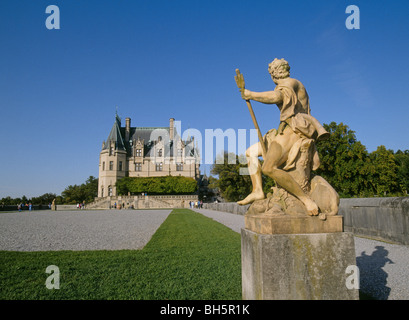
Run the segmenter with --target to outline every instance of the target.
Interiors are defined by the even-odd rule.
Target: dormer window
[[[142,157],[142,149],[138,149],[140,148],[136,149],[136,157]]]
[[[163,149],[158,149],[157,151],[157,155],[158,157],[162,157],[163,153]]]

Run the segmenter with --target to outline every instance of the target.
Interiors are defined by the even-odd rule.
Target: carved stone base
[[[335,215],[337,216],[329,216],[324,220],[317,216],[313,217],[304,215],[305,216],[273,215],[257,215],[245,214],[245,228],[252,231],[262,234],[294,234],[317,233],[326,233],[343,232],[343,216]]]
[[[305,216],[309,214],[303,203],[297,198],[280,187],[272,187],[273,192],[268,194],[266,198],[261,200],[257,200],[252,203],[248,209],[247,214],[254,215],[264,214],[277,216],[281,215],[300,216]],[[339,197],[335,190],[330,186],[326,180],[319,176],[315,176],[311,181],[309,195],[312,200],[316,203],[319,208],[319,212],[322,214],[321,217],[328,216],[333,216],[338,213],[339,203]]]

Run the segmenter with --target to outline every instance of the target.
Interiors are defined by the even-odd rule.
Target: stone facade
[[[174,120],[172,117],[169,122],[169,127],[131,127],[131,119],[126,117],[125,127],[121,127],[121,119],[116,115],[115,121],[107,140],[103,142],[99,160],[99,175],[98,198],[111,197],[118,196],[115,185],[118,180],[124,177],[136,177],[181,176],[190,177],[196,180],[200,178],[199,164],[200,158],[193,137],[183,141],[174,127]]]

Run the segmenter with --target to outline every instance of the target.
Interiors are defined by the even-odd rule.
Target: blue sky
[[[247,89],[258,91],[272,90],[274,86],[267,71],[268,63],[277,57],[289,60],[292,76],[303,82],[308,91],[313,115],[323,123],[342,122],[348,125],[370,152],[383,145],[396,151],[409,149],[408,75],[409,71],[409,1],[228,1],[154,1],[124,0],[120,1],[60,0],[1,0],[0,5],[0,98],[2,147],[0,151],[0,197],[37,196],[49,192],[60,194],[69,184],[82,184],[90,175],[98,176],[98,162],[102,141],[106,139],[114,121],[116,105],[121,118],[131,117],[133,126],[167,126],[171,117],[181,121],[183,130],[194,127],[204,134],[205,129],[252,129],[253,125],[246,105],[241,98],[233,78],[238,67],[244,75]],[[265,105],[253,102],[253,107],[262,133],[278,125],[279,111],[275,105]],[[352,3],[360,8],[360,30],[347,30],[345,8]],[[60,10],[60,30],[48,30],[45,26],[47,5],[57,5]]]

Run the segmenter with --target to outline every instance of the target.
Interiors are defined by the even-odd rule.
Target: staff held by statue
[[[264,160],[265,158],[265,154],[266,156],[267,152],[263,137],[259,128],[253,109],[249,100],[245,100],[248,108],[250,112],[254,125],[257,131],[259,140],[262,148],[262,156]],[[239,69],[236,69],[236,73],[235,80],[237,85],[240,90],[241,93],[243,93],[245,88],[245,83],[243,75],[240,73]]]

